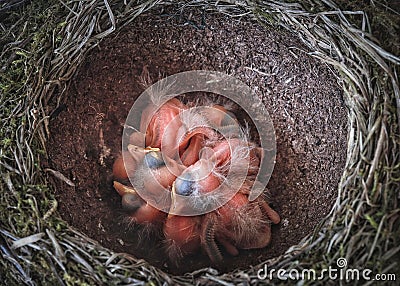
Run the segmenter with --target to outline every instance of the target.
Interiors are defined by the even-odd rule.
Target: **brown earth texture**
[[[51,135],[47,145],[48,155],[43,162],[43,166],[60,172],[74,183],[73,187],[49,174],[49,178],[54,187],[59,204],[59,212],[62,218],[72,226],[100,244],[117,252],[124,252],[146,260],[153,265],[171,273],[180,274],[211,265],[223,272],[238,268],[244,269],[268,259],[282,254],[311,232],[329,213],[337,196],[337,187],[345,164],[346,152],[347,116],[341,90],[332,69],[308,54],[308,50],[295,35],[283,30],[265,27],[253,20],[245,17],[234,18],[220,14],[191,9],[175,11],[158,9],[142,15],[119,32],[103,41],[88,54],[71,83],[64,101],[55,103],[50,125]],[[273,122],[276,134],[277,155],[275,168],[268,185],[270,205],[281,215],[281,223],[272,227],[272,241],[266,248],[253,250],[241,250],[238,256],[233,257],[224,252],[224,265],[212,265],[204,253],[197,253],[187,257],[178,263],[168,261],[161,238],[147,235],[140,227],[129,226],[121,206],[121,199],[112,186],[112,164],[121,152],[121,141],[124,122],[134,101],[145,90],[140,84],[140,75],[146,65],[153,80],[180,72],[200,69],[220,71],[234,76],[249,86],[262,100]]]

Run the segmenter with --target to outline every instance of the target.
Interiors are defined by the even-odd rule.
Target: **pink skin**
[[[163,222],[166,218],[167,214],[155,208],[148,204],[145,204],[141,207],[135,212],[130,215],[130,217],[135,223],[142,224],[159,222]]]
[[[169,215],[164,225],[164,233],[168,244],[173,247],[169,248],[169,253],[170,257],[179,257],[182,255],[193,253],[199,249],[200,245],[200,217],[196,216],[196,217]]]
[[[208,117],[212,123],[213,122],[216,126],[220,126],[223,124],[221,124],[223,120],[225,117],[227,111],[223,106],[219,105],[213,105],[209,110],[207,113],[208,113]]]
[[[236,211],[248,203],[247,197],[241,193],[237,193],[232,199],[223,206],[218,209],[217,211],[220,217],[219,223],[226,226],[232,226],[232,218],[236,215]],[[234,244],[230,242],[229,237],[224,239],[224,235],[220,235],[224,232],[222,230],[221,234],[217,235],[217,239],[231,255],[235,256],[239,254],[239,252],[237,248]]]
[[[130,135],[129,140],[129,144],[136,145],[134,146],[139,146],[144,148],[145,146],[145,134],[144,134],[140,132],[134,132]]]
[[[188,108],[184,104],[177,99],[173,98],[168,101],[161,106],[154,114],[155,106],[153,105],[148,106],[143,112],[141,122],[140,131],[145,134],[145,145],[155,148],[161,148],[162,140],[167,140],[162,143],[168,146],[174,146],[175,142],[175,136],[170,135],[166,136],[164,134],[168,125],[170,130],[178,130],[182,124],[179,119],[175,120],[173,119],[178,116],[181,111]],[[146,131],[146,125],[147,121],[149,123]],[[150,118],[149,117],[153,114],[154,115]]]
[[[124,161],[132,161],[134,164],[134,174],[128,173],[124,167],[122,159],[116,161],[114,171],[114,175],[117,179],[126,178],[127,173],[137,181],[142,181],[145,189],[149,195],[152,194],[155,199],[165,197],[164,191],[170,187],[178,175],[183,171],[184,167],[167,157],[162,157],[159,152],[146,148],[146,149],[131,145],[129,145],[128,150],[124,157]],[[128,209],[135,209],[130,216],[138,224],[156,222],[165,219],[166,214],[153,207],[141,199],[134,188],[125,186],[115,180],[114,187],[122,198],[123,202]],[[149,169],[144,167],[144,158],[148,158],[153,166]],[[134,194],[134,196],[125,196],[128,194]]]
[[[121,155],[114,161],[113,168],[113,174],[116,179],[124,180],[133,175],[137,167],[137,164],[135,160],[130,156],[128,151],[124,151],[125,154]],[[125,163],[124,160],[124,156],[125,158]]]
[[[230,165],[232,157],[231,148],[234,149],[235,147],[239,148],[241,147],[250,148],[249,156],[242,162],[246,165],[245,168],[247,168],[248,163],[248,169],[249,175],[253,175],[257,174],[260,163],[263,155],[262,153],[262,149],[258,147],[252,146],[244,141],[238,138],[232,138],[225,140],[219,141],[214,143],[212,147],[214,152],[214,155],[217,159],[217,166],[220,167],[226,165]]]
[[[204,147],[203,143],[205,139],[209,139],[215,136],[215,132],[211,128],[205,127],[197,127],[192,130],[187,131],[182,128],[178,131],[177,140],[178,144],[177,144],[181,161],[182,161],[183,165],[188,166],[192,165],[199,160],[199,154],[200,150]]]
[[[231,113],[224,107],[220,105],[214,105],[209,108],[205,109],[206,116],[209,120],[215,126],[220,127],[225,126],[228,124],[237,124],[235,116]]]
[[[196,134],[190,139],[190,143],[187,148],[183,151],[181,156],[180,157],[181,160],[184,166],[188,166],[192,165],[199,160],[199,153],[202,147],[203,147],[204,135],[202,134]]]
[[[190,179],[195,180],[196,189],[199,191],[199,194],[206,194],[211,192],[217,188],[220,184],[220,181],[216,175],[212,172],[213,164],[209,161],[204,159],[200,159],[194,164],[188,167],[181,175],[181,177],[185,177],[186,175],[191,174],[192,178]]]
[[[236,193],[234,197],[224,205],[220,207],[217,211],[220,217],[221,221],[221,223],[225,225],[229,225],[231,224],[231,220],[238,208],[239,208],[249,203],[248,199],[247,199],[246,195],[245,195],[241,193]]]
[[[218,262],[222,261],[222,255],[216,242],[217,241],[222,245],[227,252],[232,255],[238,255],[238,249],[248,249],[263,248],[269,244],[271,237],[271,229],[269,221],[275,224],[280,222],[280,217],[265,201],[260,198],[250,204],[246,195],[239,191],[228,203],[211,213],[205,215],[202,225],[202,246],[210,258],[214,262]]]
[[[144,181],[144,187],[146,191],[156,196],[166,189],[170,188],[178,175],[180,175],[184,169],[184,166],[181,165],[170,159],[166,157],[165,158],[167,161],[167,165],[162,167],[155,170],[150,170],[148,173],[144,174],[143,183]]]

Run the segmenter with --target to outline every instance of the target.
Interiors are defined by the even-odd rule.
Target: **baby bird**
[[[174,97],[162,105],[158,108],[154,105],[149,105],[143,112],[140,127],[141,133],[145,134],[145,145],[154,148],[162,148],[164,153],[170,157],[172,157],[176,146],[176,131],[181,127],[182,123],[179,116],[180,112],[188,108],[183,103]]]
[[[166,217],[165,212],[169,210],[170,206],[170,188],[178,175],[182,172],[184,167],[167,157],[162,155],[158,149],[152,148],[142,148],[132,145],[128,145],[128,153],[125,157],[130,161],[131,159],[134,166],[134,173],[130,173],[131,167],[128,163],[124,165],[129,166],[124,170],[120,165],[120,160],[116,161],[114,171],[114,177],[121,178],[121,174],[127,173],[133,185],[132,187],[126,186],[114,180],[114,187],[122,198],[122,204],[125,209],[132,212],[131,217],[133,222],[140,223],[151,223],[153,218],[156,222],[160,217]],[[152,206],[157,205],[158,209]]]
[[[257,201],[249,202],[245,194],[239,191],[232,199],[215,211],[204,215],[201,233],[201,245],[213,262],[218,263],[223,260],[219,245],[220,245],[230,254],[234,256],[239,254],[238,249],[251,249],[262,248],[268,245],[271,239],[271,223],[279,223],[280,219],[279,215],[260,197],[255,200]]]

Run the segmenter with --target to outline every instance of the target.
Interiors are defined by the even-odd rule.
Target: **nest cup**
[[[261,4],[257,3],[184,2],[171,4],[149,1],[112,4],[107,1],[94,1],[90,3],[29,3],[1,10],[7,17],[5,23],[14,33],[3,32],[3,91],[11,100],[4,99],[1,164],[2,207],[1,240],[4,270],[0,278],[11,283],[40,284],[103,284],[118,283],[133,284],[148,281],[158,284],[258,283],[261,269],[314,269],[321,272],[328,265],[336,266],[339,258],[345,259],[348,268],[369,268],[374,273],[395,273],[398,267],[399,185],[398,181],[399,89],[396,75],[399,59],[384,50],[369,36],[366,15],[360,12],[361,25],[353,14],[341,11],[332,2],[306,1],[301,4],[278,2]],[[273,120],[277,134],[277,163],[270,183],[268,199],[282,217],[282,223],[273,229],[273,241],[266,249],[244,252],[237,258],[227,257],[227,267],[211,267],[197,256],[176,270],[164,265],[155,243],[151,256],[146,248],[128,239],[138,233],[134,230],[124,231],[123,214],[118,212],[119,198],[109,186],[112,162],[120,148],[120,137],[125,117],[136,96],[141,92],[139,79],[145,65],[154,79],[191,68],[214,69],[233,74],[253,88],[263,101]],[[212,46],[225,32],[236,46],[224,48]],[[23,20],[32,21],[33,11],[40,11],[39,29],[22,25]],[[264,42],[272,45],[261,57],[264,61],[257,61],[257,46]],[[286,61],[293,63],[293,74],[276,68],[290,66]],[[165,39],[166,43],[151,43],[151,39]],[[251,31],[253,39],[246,39],[246,28]],[[239,49],[240,43],[254,50]],[[162,54],[165,45],[173,49]],[[325,276],[319,283],[325,283],[331,277]],[[13,17],[22,18],[12,26]],[[308,87],[298,87],[299,81]],[[19,33],[19,40],[12,39]]]

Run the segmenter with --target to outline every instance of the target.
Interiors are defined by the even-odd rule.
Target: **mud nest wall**
[[[119,196],[112,187],[112,164],[121,152],[122,129],[128,113],[134,101],[144,90],[140,83],[143,69],[147,69],[151,78],[193,70],[210,70],[227,71],[255,89],[271,115],[275,127],[277,140],[277,156],[275,169],[269,185],[268,201],[280,214],[282,221],[279,227],[274,227],[271,246],[258,251],[242,251],[238,257],[226,257],[222,266],[212,265],[220,270],[227,271],[257,264],[268,258],[279,256],[312,231],[317,224],[329,213],[337,196],[337,187],[344,167],[346,152],[347,119],[342,93],[336,82],[336,78],[326,65],[305,54],[306,47],[291,34],[282,29],[278,31],[262,26],[246,16],[236,19],[216,13],[207,13],[195,7],[187,7],[176,14],[176,9],[162,7],[140,15],[136,21],[122,30],[114,37],[102,41],[96,49],[89,54],[73,79],[64,110],[50,121],[50,130],[63,130],[63,132],[52,132],[47,145],[48,153],[45,168],[60,170],[69,178],[73,178],[74,186],[68,186],[63,181],[54,179],[60,214],[67,222],[103,245],[120,252],[126,252],[145,259],[164,270],[172,270],[177,273],[183,273],[211,265],[208,260],[198,255],[178,263],[179,267],[163,267],[170,264],[160,241],[149,243],[155,235],[148,237],[140,227],[128,227],[127,216],[123,214]],[[189,16],[194,25],[187,25]]]
[[[331,2],[308,1],[300,4],[278,3],[246,3],[182,2],[175,5],[153,1],[112,5],[107,2],[93,1],[89,3],[26,3],[11,14],[3,9],[0,13],[8,13],[2,29],[2,68],[1,191],[1,226],[2,264],[1,280],[25,284],[112,283],[127,284],[150,280],[154,283],[203,284],[220,282],[229,283],[257,283],[257,270],[264,267],[301,270],[307,268],[319,271],[335,263],[340,256],[346,258],[350,268],[369,268],[375,273],[394,273],[398,267],[399,209],[399,164],[398,153],[399,117],[398,58],[383,50],[369,33],[370,28],[365,14],[341,11]],[[213,23],[216,29],[207,36],[212,37],[224,30],[234,36],[241,35],[240,42],[246,45],[274,43],[285,50],[274,59],[281,57],[283,66],[286,52],[300,59],[299,72],[305,70],[307,65],[318,68],[319,77],[306,88],[301,99],[315,108],[312,91],[325,95],[326,110],[314,119],[316,124],[331,114],[338,133],[347,131],[347,152],[340,153],[345,142],[338,142],[333,146],[313,135],[308,142],[278,134],[291,124],[277,119],[278,144],[281,137],[282,157],[277,159],[277,170],[284,174],[285,157],[295,158],[294,178],[315,178],[311,185],[338,191],[316,197],[325,200],[326,205],[315,214],[302,210],[308,217],[300,219],[289,209],[293,202],[282,203],[280,211],[305,224],[292,240],[286,235],[286,244],[276,253],[251,260],[252,266],[234,264],[239,267],[223,274],[209,266],[184,275],[174,275],[133,256],[108,249],[126,252],[125,248],[111,247],[118,237],[109,243],[102,240],[101,233],[92,233],[84,227],[77,230],[66,223],[73,223],[66,216],[68,206],[84,201],[83,209],[89,213],[100,205],[90,205],[90,200],[74,178],[93,178],[90,173],[74,175],[72,166],[85,165],[64,153],[47,166],[49,157],[57,155],[50,144],[62,141],[62,135],[74,136],[75,129],[65,114],[79,113],[77,117],[93,114],[93,121],[87,120],[87,128],[102,121],[95,101],[84,101],[70,92],[107,92],[121,94],[126,90],[107,90],[107,86],[95,85],[95,62],[106,66],[116,62],[124,65],[124,49],[139,49],[136,36],[141,29],[162,35],[175,22],[180,35],[185,35],[183,26],[190,25],[193,34],[201,34],[206,24]],[[217,55],[207,61],[197,56],[194,48],[192,58],[186,60],[188,65],[198,62],[200,67],[221,69],[239,75],[250,85],[262,86],[268,72],[277,73],[277,83],[268,83],[278,89],[269,92],[279,94],[279,80],[290,80],[278,72],[263,70],[261,66],[247,66],[245,62],[227,61],[234,66],[219,66]],[[318,163],[305,166],[298,156],[284,153],[308,154],[306,148],[318,149],[326,146],[343,171],[338,185],[339,174],[318,180]],[[178,53],[171,53],[171,65],[166,73],[180,71],[174,64],[183,65]],[[149,26],[163,13],[172,19],[160,27]],[[270,30],[282,31],[280,38],[270,42],[262,37],[276,37]],[[292,107],[285,120],[297,119],[298,114]],[[97,141],[93,141],[95,152],[83,152],[97,160]],[[109,129],[118,126],[124,118],[115,117]],[[63,129],[55,130],[53,123],[64,119]],[[296,105],[296,99],[285,98],[281,89],[281,100]],[[306,205],[309,198],[300,197],[297,206]],[[103,77],[104,83],[112,87],[113,78]],[[72,189],[76,192],[75,202],[67,198]],[[330,171],[329,162],[332,157],[327,154],[324,167]],[[119,144],[107,142],[116,154]],[[310,119],[304,129],[317,128]],[[303,129],[295,135],[317,134]],[[347,110],[347,125],[342,121],[344,110],[343,105]],[[136,66],[132,68],[132,78],[140,74]],[[271,179],[272,186],[279,186],[280,178]],[[93,81],[89,88],[79,76]],[[221,27],[229,18],[235,25]],[[284,186],[290,185],[290,176],[286,176]],[[132,82],[124,85],[136,92]],[[139,66],[146,63],[145,51]],[[305,78],[293,79],[293,86]],[[77,140],[89,134],[75,134]],[[278,199],[283,190],[275,188]],[[269,107],[286,109],[284,104]],[[215,21],[204,15],[217,15]],[[237,59],[245,58],[239,49]],[[185,45],[177,40],[176,49]],[[317,87],[329,87],[326,93]],[[102,177],[107,186],[107,172]],[[125,68],[121,68],[115,72],[125,73]],[[259,94],[268,95],[266,88]],[[333,112],[330,107],[340,107]],[[100,242],[92,241],[86,234]],[[88,54],[96,46],[98,50]],[[312,158],[305,156],[308,163]]]

